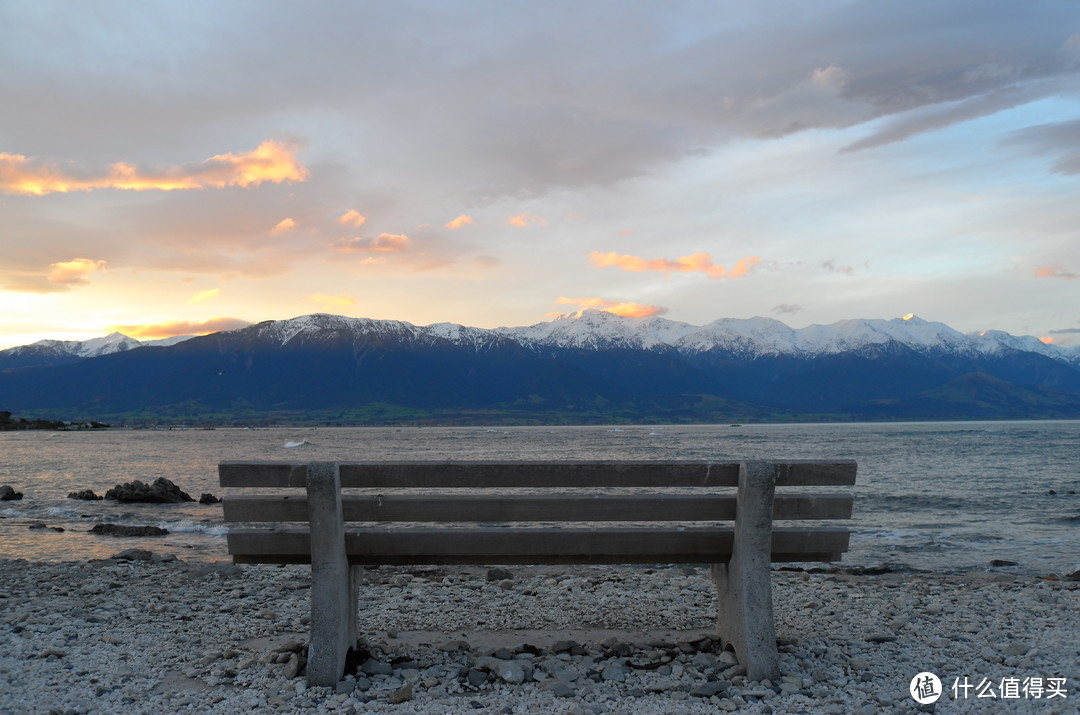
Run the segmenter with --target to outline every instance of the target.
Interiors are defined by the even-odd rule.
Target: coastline
[[[1063,713],[1080,712],[1080,583],[985,572],[962,574],[900,573],[869,575],[839,571],[773,571],[773,590],[783,678],[777,683],[747,683],[730,657],[708,640],[717,611],[707,569],[670,567],[514,567],[506,579],[481,567],[385,568],[368,571],[361,592],[361,631],[371,662],[363,673],[335,688],[307,688],[302,676],[293,677],[309,614],[308,567],[240,566],[155,559],[49,563],[0,559],[0,712],[290,712],[307,709],[337,712],[680,712],[917,712],[920,707],[907,692],[912,676],[925,671],[937,673],[946,692],[934,707],[939,712],[993,711]],[[1033,683],[1062,685],[1064,697],[1003,697],[1013,682]],[[985,679],[998,697],[976,697],[975,686]]]

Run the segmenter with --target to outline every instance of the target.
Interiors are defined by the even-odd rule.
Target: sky
[[[702,325],[720,318],[772,317],[793,327],[914,314],[968,333],[994,329],[1080,346],[1080,5],[1072,0],[755,1],[483,0],[373,2],[0,0],[0,349],[46,339],[84,340],[117,331],[141,340],[205,333],[313,313],[485,327],[529,325],[589,307]]]

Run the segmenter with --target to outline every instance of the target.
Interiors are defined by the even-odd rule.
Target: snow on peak
[[[1057,359],[1075,363],[1080,350],[1070,351],[1045,343],[1033,337],[1017,337],[997,331],[966,335],[940,322],[928,321],[913,314],[893,319],[853,319],[795,329],[775,319],[762,317],[744,319],[722,318],[700,327],[659,318],[625,318],[603,311],[591,309],[560,316],[551,321],[521,328],[497,328],[501,334],[529,344],[580,348],[625,347],[648,349],[669,346],[681,351],[700,352],[718,349],[749,356],[792,355],[802,357],[841,353],[890,344],[900,344],[918,352],[942,351],[964,354],[994,353],[1003,350],[1033,352]]]
[[[321,313],[315,313],[284,320],[265,321],[239,330],[252,330],[261,335],[284,346],[295,339],[318,338],[329,332],[379,332],[398,335],[405,334],[415,334],[417,328],[409,323],[401,321],[377,320],[365,318],[357,318]]]
[[[805,357],[842,353],[898,343],[921,353],[938,351],[974,355],[1017,351],[1035,353],[1080,366],[1080,348],[1062,348],[1029,336],[1018,337],[996,330],[966,335],[942,323],[925,320],[912,314],[892,319],[853,319],[795,329],[773,318],[757,317],[745,319],[722,318],[700,327],[655,316],[644,318],[623,317],[600,309],[586,309],[529,326],[483,329],[442,322],[421,328],[405,321],[380,320],[316,313],[278,321],[268,321],[244,328],[283,346],[294,340],[325,340],[330,335],[380,336],[421,344],[447,341],[479,350],[491,347],[507,339],[531,348],[619,349],[672,349],[691,354],[720,349],[748,357],[787,355]],[[172,345],[187,337],[141,342],[117,332],[107,336],[81,342],[48,340],[10,350],[82,357],[94,357],[148,345]]]
[[[134,339],[117,332],[109,335],[80,342],[74,352],[81,357],[93,357],[128,350],[141,345],[140,341]]]
[[[507,328],[496,328],[495,331],[507,337],[526,343],[590,349],[609,347],[648,349],[672,344],[694,328],[688,325],[658,317],[638,318],[627,318],[605,311],[594,309],[588,309],[563,315],[551,321],[523,327]]]

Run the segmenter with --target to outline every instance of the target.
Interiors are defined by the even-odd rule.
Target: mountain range
[[[117,333],[90,341],[46,341],[0,351],[0,408],[22,415],[107,420],[130,423],[183,422],[242,424],[299,421],[324,424],[454,423],[721,422],[767,420],[1002,419],[1080,418],[1080,349],[1060,347],[998,331],[968,334],[913,316],[889,320],[861,319],[794,329],[772,318],[721,319],[700,327],[661,318],[627,318],[596,310],[588,310],[528,327],[481,329],[446,323],[418,327],[405,322],[314,314],[203,336],[142,343]]]

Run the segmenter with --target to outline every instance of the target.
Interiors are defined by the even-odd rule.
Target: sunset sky
[[[771,316],[795,327],[854,318],[895,318],[911,312],[966,332],[995,329],[1080,345],[1080,3],[990,0],[734,2],[532,1],[375,2],[0,0],[0,349],[48,338],[83,340],[116,331],[141,339],[214,331],[314,312],[483,327],[526,325],[587,307],[702,324],[724,317]]]

